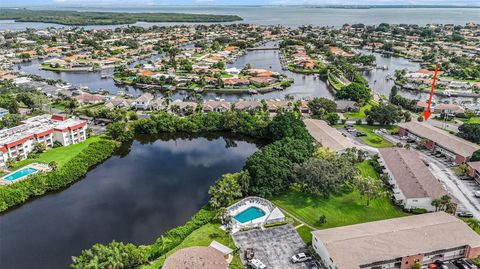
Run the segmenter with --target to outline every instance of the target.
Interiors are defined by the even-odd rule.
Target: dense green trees
[[[224,174],[221,178],[216,181],[214,185],[210,187],[208,192],[211,196],[209,203],[214,209],[218,209],[222,207],[225,207],[229,205],[236,199],[242,197],[242,191],[241,187],[239,183],[239,177],[242,177],[241,172],[236,174]]]
[[[16,99],[12,94],[8,93],[6,94],[1,94],[0,97],[0,107],[7,109],[11,113],[18,113],[19,105]]]
[[[393,86],[390,93],[389,100],[392,104],[397,105],[405,109],[412,111],[417,111],[417,104],[418,100],[414,100],[406,98],[398,94],[398,90],[397,86]]]
[[[249,188],[249,193],[265,197],[271,196],[287,189],[293,181],[292,172],[293,174],[293,165],[297,163],[301,163],[308,159],[311,155],[313,150],[313,146],[311,141],[291,138],[287,138],[275,142],[266,146],[259,151],[253,154],[246,162],[245,168],[249,173],[251,177]]]
[[[376,106],[372,106],[371,110],[366,110],[365,113],[367,116],[367,123],[372,124],[376,122],[382,125],[390,125],[400,121],[404,118],[404,114],[402,110],[398,107],[394,105],[381,103]]]
[[[112,138],[114,140],[121,142],[125,142],[132,139],[134,135],[134,134],[130,127],[124,122],[114,122],[110,124],[109,124],[106,129],[106,134]]]
[[[113,241],[107,245],[95,244],[91,249],[83,250],[80,256],[74,258],[74,262],[71,264],[71,268],[77,269],[92,268],[110,268],[114,269],[127,268],[133,268],[146,262],[150,254],[148,247],[138,247],[130,243],[126,244],[119,242]]]
[[[360,176],[356,176],[353,182],[357,190],[358,190],[362,197],[364,197],[366,201],[366,206],[369,206],[371,200],[372,200],[383,197],[385,191],[384,190],[384,184],[382,181],[369,176],[365,177]]]
[[[322,195],[326,197],[333,193],[338,193],[343,185],[348,182],[352,182],[353,180],[359,173],[358,169],[354,165],[354,161],[347,156],[342,156],[334,154],[331,154],[327,151],[321,151],[316,153],[314,158],[310,158],[304,163],[295,165],[294,170],[294,178],[304,192],[317,195]]]
[[[321,118],[327,113],[335,112],[337,108],[337,106],[335,102],[331,100],[326,98],[321,97],[319,98],[315,98],[308,103],[308,106],[310,110],[311,115],[315,117]]]
[[[480,124],[464,124],[459,127],[459,131],[458,136],[465,139],[475,143],[480,143]]]
[[[340,99],[346,99],[354,101],[361,103],[365,103],[372,99],[372,95],[371,90],[365,85],[360,83],[354,82],[344,87],[343,87],[336,93],[336,97]]]
[[[226,22],[242,20],[239,16],[233,15],[190,14],[180,13],[131,13],[109,12],[86,12],[68,11],[52,10],[4,9],[0,11],[0,19],[9,19],[18,21],[55,23],[67,25],[103,25],[126,24],[133,24],[138,21],[155,22]]]
[[[287,137],[305,140],[311,140],[311,138],[307,131],[303,122],[300,118],[296,113],[283,113],[278,115],[274,117],[268,126],[268,133],[267,137],[268,137],[274,140],[279,140]]]
[[[6,114],[8,115],[4,115],[2,119],[0,121],[0,129],[5,127],[6,128],[10,128],[19,125],[22,119],[22,116],[18,114]]]

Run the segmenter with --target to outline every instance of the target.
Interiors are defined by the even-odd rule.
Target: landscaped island
[[[66,11],[38,10],[18,9],[0,9],[0,20],[14,20],[20,22],[33,22],[54,23],[66,25],[103,25],[132,24],[140,21],[147,22],[190,22],[195,23],[204,22],[225,22],[240,21],[243,19],[236,15],[222,15],[200,14],[168,13],[128,13],[106,12],[88,12]]]

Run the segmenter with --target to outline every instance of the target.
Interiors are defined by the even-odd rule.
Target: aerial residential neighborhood
[[[192,1],[132,1],[9,0],[0,3],[0,268],[153,269],[480,269],[480,6],[477,2],[455,0],[439,3],[428,1],[240,1],[236,0]]]

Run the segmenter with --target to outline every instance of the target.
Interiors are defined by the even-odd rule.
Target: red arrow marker
[[[431,104],[434,91],[436,79],[438,71],[438,67],[436,64],[435,69],[435,71],[433,79],[431,88],[428,102],[427,106],[427,110],[425,111],[424,112],[424,119],[425,121],[429,119],[431,115]]]

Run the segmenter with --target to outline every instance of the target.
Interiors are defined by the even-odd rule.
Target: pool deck
[[[48,165],[44,164],[36,163],[32,163],[28,165],[20,168],[5,175],[0,178],[0,185],[8,185],[25,179],[32,175],[33,175],[39,172],[49,172],[51,169]],[[37,170],[36,172],[26,175],[14,180],[7,180],[6,178],[11,175],[17,172],[28,168],[32,168]]]
[[[259,197],[251,196],[243,199],[227,208],[228,213],[232,218],[232,234],[241,230],[239,229],[246,228],[259,227],[271,222],[280,221],[285,219],[285,218],[278,208],[269,201]],[[235,219],[235,216],[252,207],[255,207],[260,209],[266,214],[262,216],[243,223]],[[280,216],[278,212],[280,212]]]

